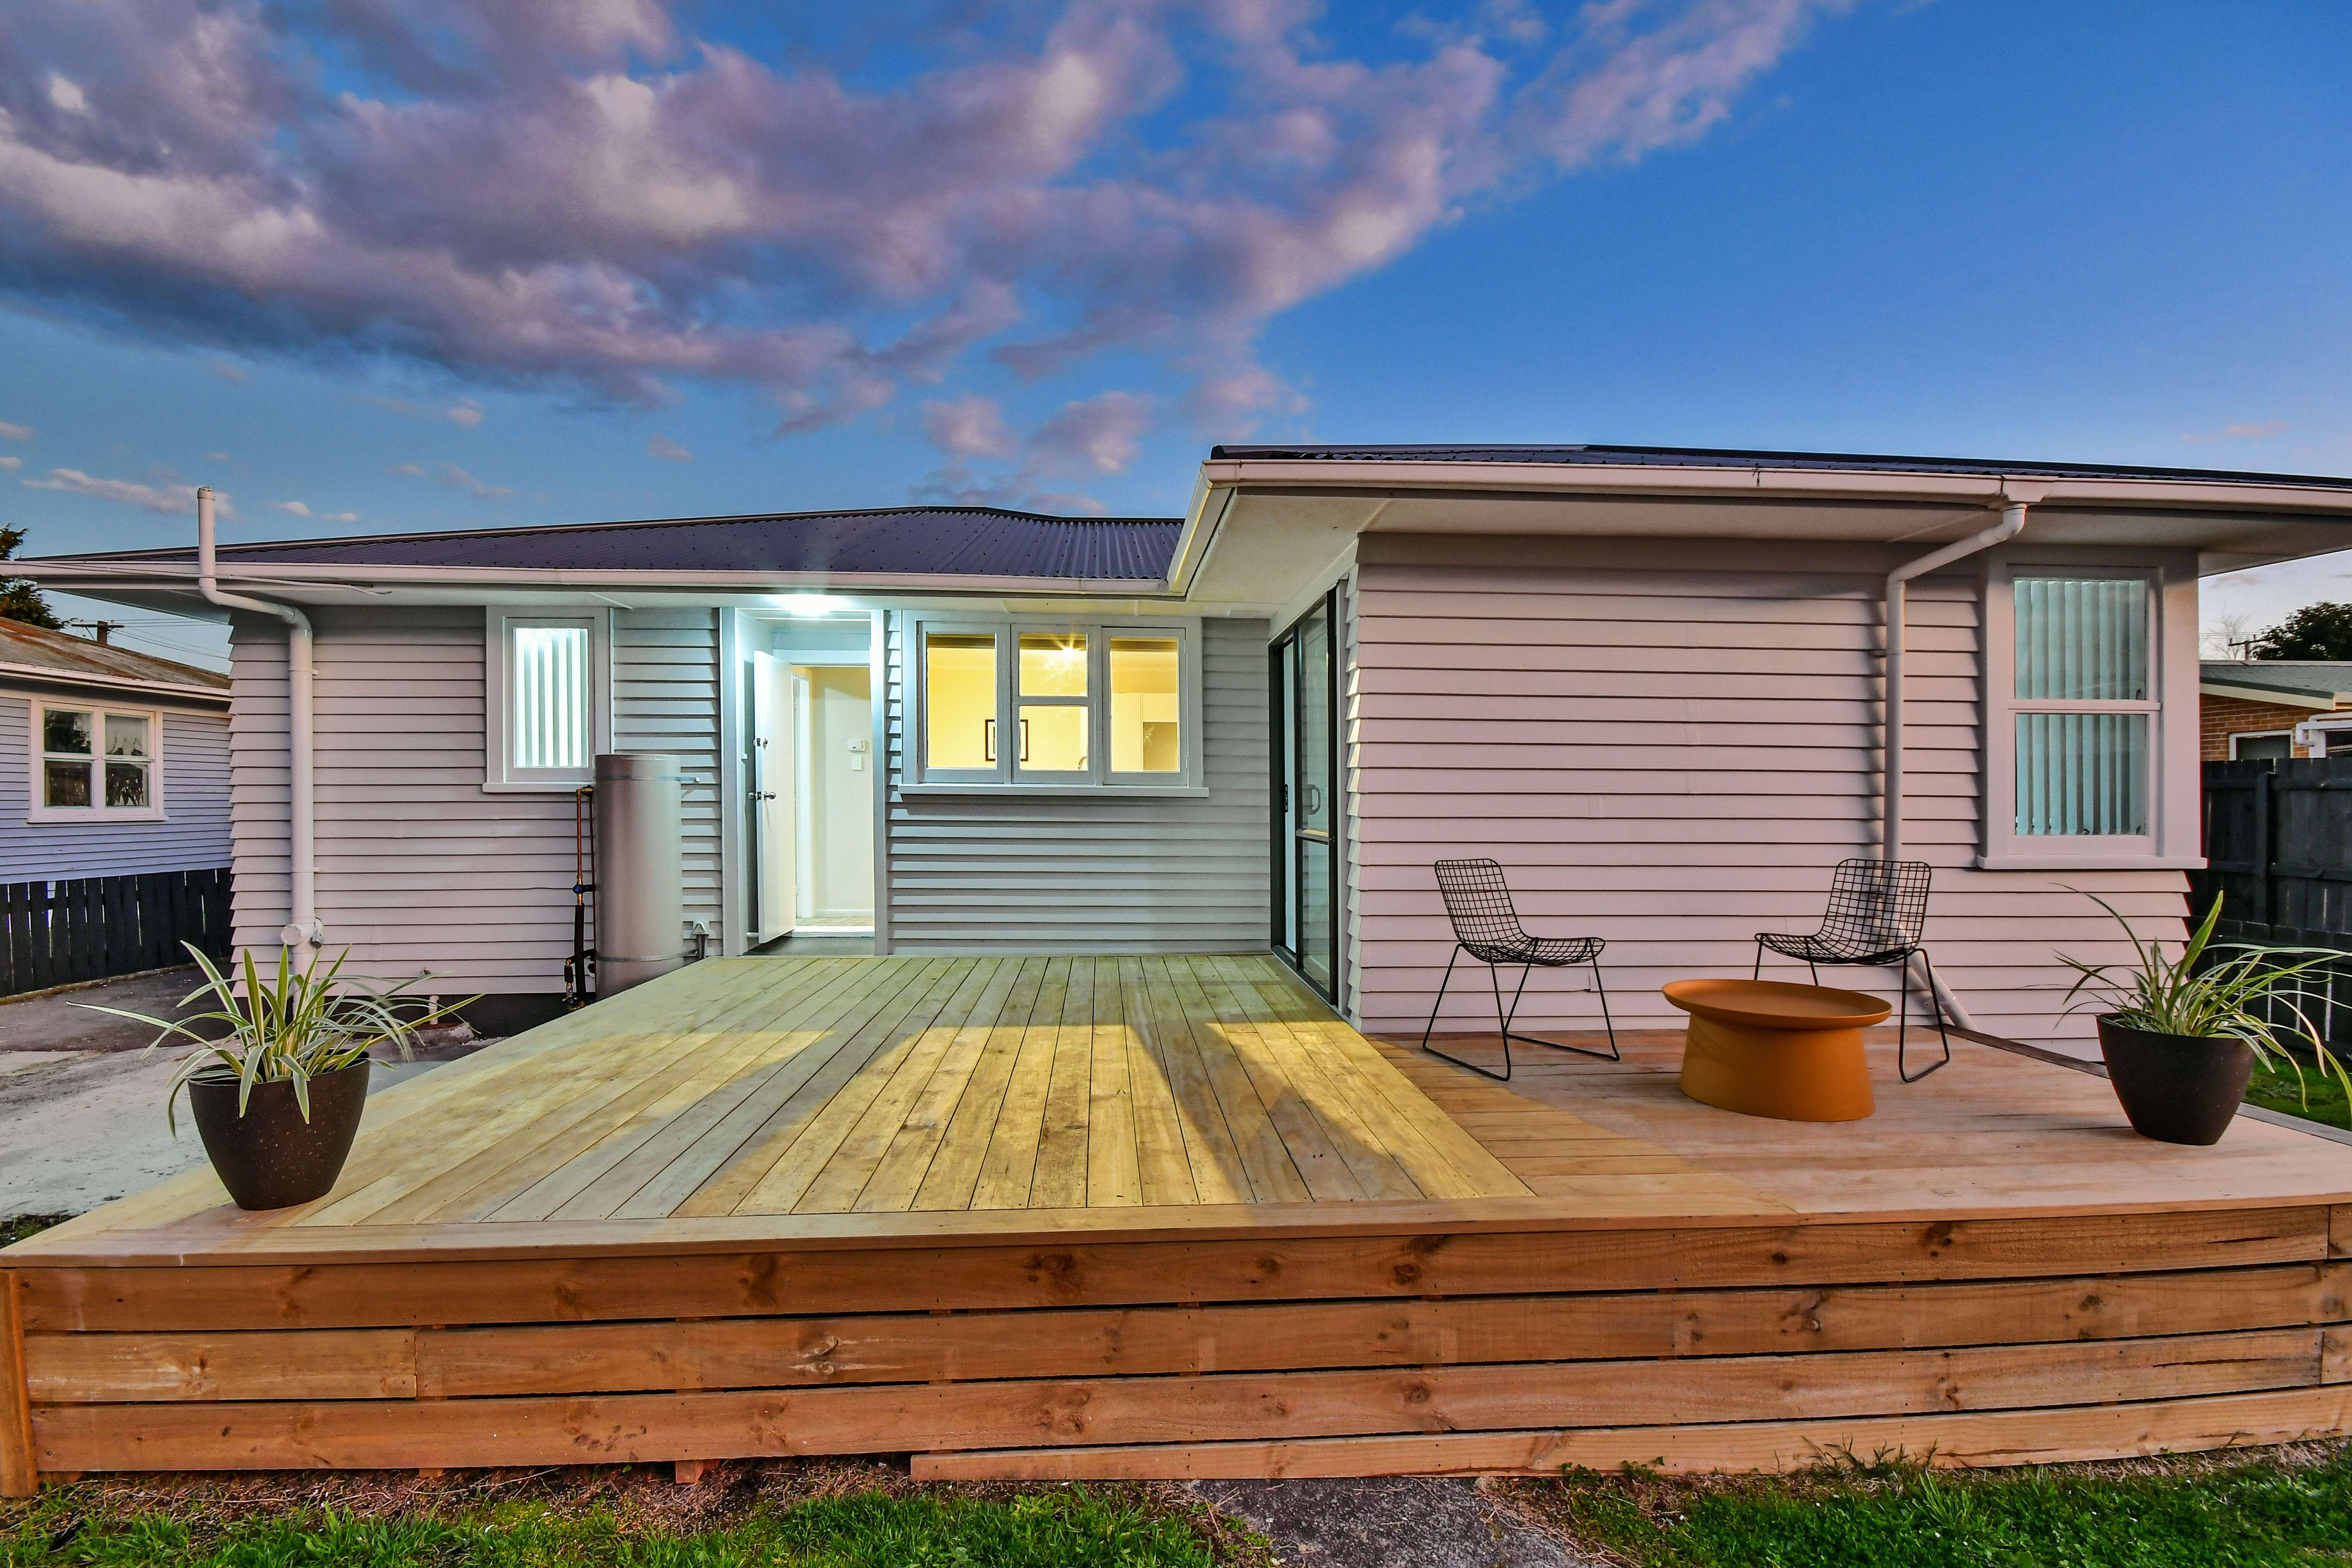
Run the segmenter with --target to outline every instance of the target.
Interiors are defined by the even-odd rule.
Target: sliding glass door
[[[1337,661],[1335,647],[1336,591],[1276,639],[1271,647],[1273,946],[1320,994],[1338,1001],[1339,848]]]

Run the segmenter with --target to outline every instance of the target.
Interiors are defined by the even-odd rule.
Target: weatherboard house
[[[923,1479],[1789,1468],[1844,1452],[2017,1465],[2352,1433],[2342,1362],[2352,1152],[2330,1130],[2249,1106],[2208,1149],[2134,1137],[2107,1083],[2062,1052],[2063,965],[2124,950],[2094,891],[2152,935],[2179,932],[2199,844],[2198,576],[2337,548],[2352,521],[2352,481],[2052,465],[1628,448],[1214,448],[1181,519],[1076,519],[931,507],[248,544],[31,563],[42,582],[139,604],[231,615],[236,937],[254,950],[345,950],[365,973],[482,994],[494,1028],[547,1020],[375,1096],[333,1191],[304,1205],[245,1214],[203,1168],[0,1250],[0,1494],[93,1470],[675,1464],[790,1454],[905,1454]],[[1895,854],[1933,867],[1925,933],[1953,1030],[1948,1058],[1874,1034],[1845,1121],[1742,1114],[1675,1092],[1685,1047],[1662,984],[1749,972],[1757,932],[1812,930],[1842,859]],[[631,843],[665,871],[651,946],[709,953],[559,1016],[591,766],[604,771],[592,810],[657,796]],[[1513,1077],[1491,1081],[1499,985],[1455,984],[1421,1050],[1455,946],[1434,863],[1494,858],[1537,936],[1601,939],[1598,968],[1538,970],[1521,1010]]]
[[[2199,849],[2197,578],[2339,547],[2352,521],[2352,482],[2244,473],[1630,447],[1216,447],[1181,518],[1063,518],[979,508],[919,507],[241,543],[218,549],[217,587],[248,605],[226,611],[199,595],[194,547],[28,562],[38,581],[125,604],[231,617],[236,923],[239,942],[270,950],[294,927],[377,977],[433,973],[521,1019],[555,1005],[572,943],[576,798],[597,752],[659,751],[687,759],[685,948],[742,954],[799,928],[870,932],[877,953],[1272,952],[1362,1028],[1420,1027],[1453,948],[1432,862],[1482,854],[1504,863],[1528,929],[1601,935],[1620,1019],[1666,1024],[1661,982],[1746,965],[1757,930],[1807,928],[1840,859],[1898,850],[1936,867],[1927,938],[1953,1019],[2000,1037],[2064,1034],[2057,954],[2116,951],[2094,891],[2158,932],[2176,929]],[[1591,1026],[1593,998],[1538,980],[1520,1016],[1536,1028]],[[289,721],[289,622],[262,601],[296,609],[311,629],[307,726]],[[307,804],[308,863],[289,852]]]

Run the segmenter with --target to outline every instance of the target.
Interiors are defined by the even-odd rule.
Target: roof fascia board
[[[135,678],[72,671],[48,667],[0,662],[0,680],[56,686],[83,686],[168,697],[225,706],[230,702],[230,692],[225,689],[143,680]]]
[[[257,563],[243,573],[225,565],[218,577],[225,584],[281,591],[297,586],[365,590],[368,584],[563,590],[645,588],[735,594],[804,589],[884,595],[894,593],[1048,594],[1148,598],[1176,596],[1162,579],[1083,579],[923,574],[863,574],[488,568],[419,565],[341,565]],[[195,573],[160,565],[151,569],[58,561],[8,563],[10,574],[63,585],[102,582],[126,587],[194,588]]]
[[[1202,464],[1202,481],[1209,486],[1276,486],[1316,489],[1468,489],[1577,493],[1668,493],[1951,501],[1971,500],[1991,506],[2024,486],[2039,489],[2041,505],[2157,506],[2239,511],[2304,511],[2352,515],[2352,491],[2279,484],[2049,478],[2038,475],[1963,475],[1732,467],[1698,468],[1644,465],[1485,463],[1391,461],[1217,459]]]
[[[2344,694],[2322,693],[2307,689],[2291,689],[2203,679],[2200,685],[2200,695],[2225,697],[2274,706],[2304,708],[2318,710],[2332,710],[2342,705]]]

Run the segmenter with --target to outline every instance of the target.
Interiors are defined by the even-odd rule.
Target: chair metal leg
[[[1760,979],[1760,966],[1765,949],[1760,936],[1756,944],[1755,961],[1751,972],[1751,979]]]
[[[1523,1043],[1612,1060],[1621,1060],[1613,1031],[1613,1021],[1609,1018],[1604,987],[1601,992],[1601,1000],[1611,1045],[1608,1052],[1510,1032],[1510,1026],[1516,1019],[1516,1014],[1532,965],[1525,966],[1507,1016],[1502,1019],[1507,1060],[1508,1040],[1517,1039]],[[1596,956],[1592,963],[1598,985],[1599,969]]]
[[[1818,988],[1821,984],[1817,964],[1812,961],[1808,960],[1809,973],[1812,985]]]
[[[1927,1001],[1936,1021],[1942,1046],[1942,1058],[1915,1075],[1907,1069],[1907,1037],[1908,1004],[1911,983],[1907,958],[1901,963],[1903,1010],[1903,1024],[1898,1035],[1898,1078],[1906,1084],[1916,1082],[1948,1065],[1952,1059],[1948,1027],[1935,988],[1932,958],[1922,947],[1917,952],[1927,971]]]
[[[1501,1073],[1440,1050],[1429,1043],[1454,967],[1463,949],[1459,942],[1452,954],[1421,1044],[1423,1050],[1442,1059],[1498,1081],[1509,1081],[1511,1068],[1508,1034],[1505,1033],[1503,1043],[1505,1068]],[[1496,992],[1497,1017],[1502,1018],[1498,986]],[[1494,966],[1489,965],[1491,978]]]

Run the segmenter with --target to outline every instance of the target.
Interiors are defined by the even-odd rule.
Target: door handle
[[[1323,808],[1323,794],[1318,786],[1309,784],[1305,786],[1306,803],[1306,810],[1310,815],[1319,814]]]

